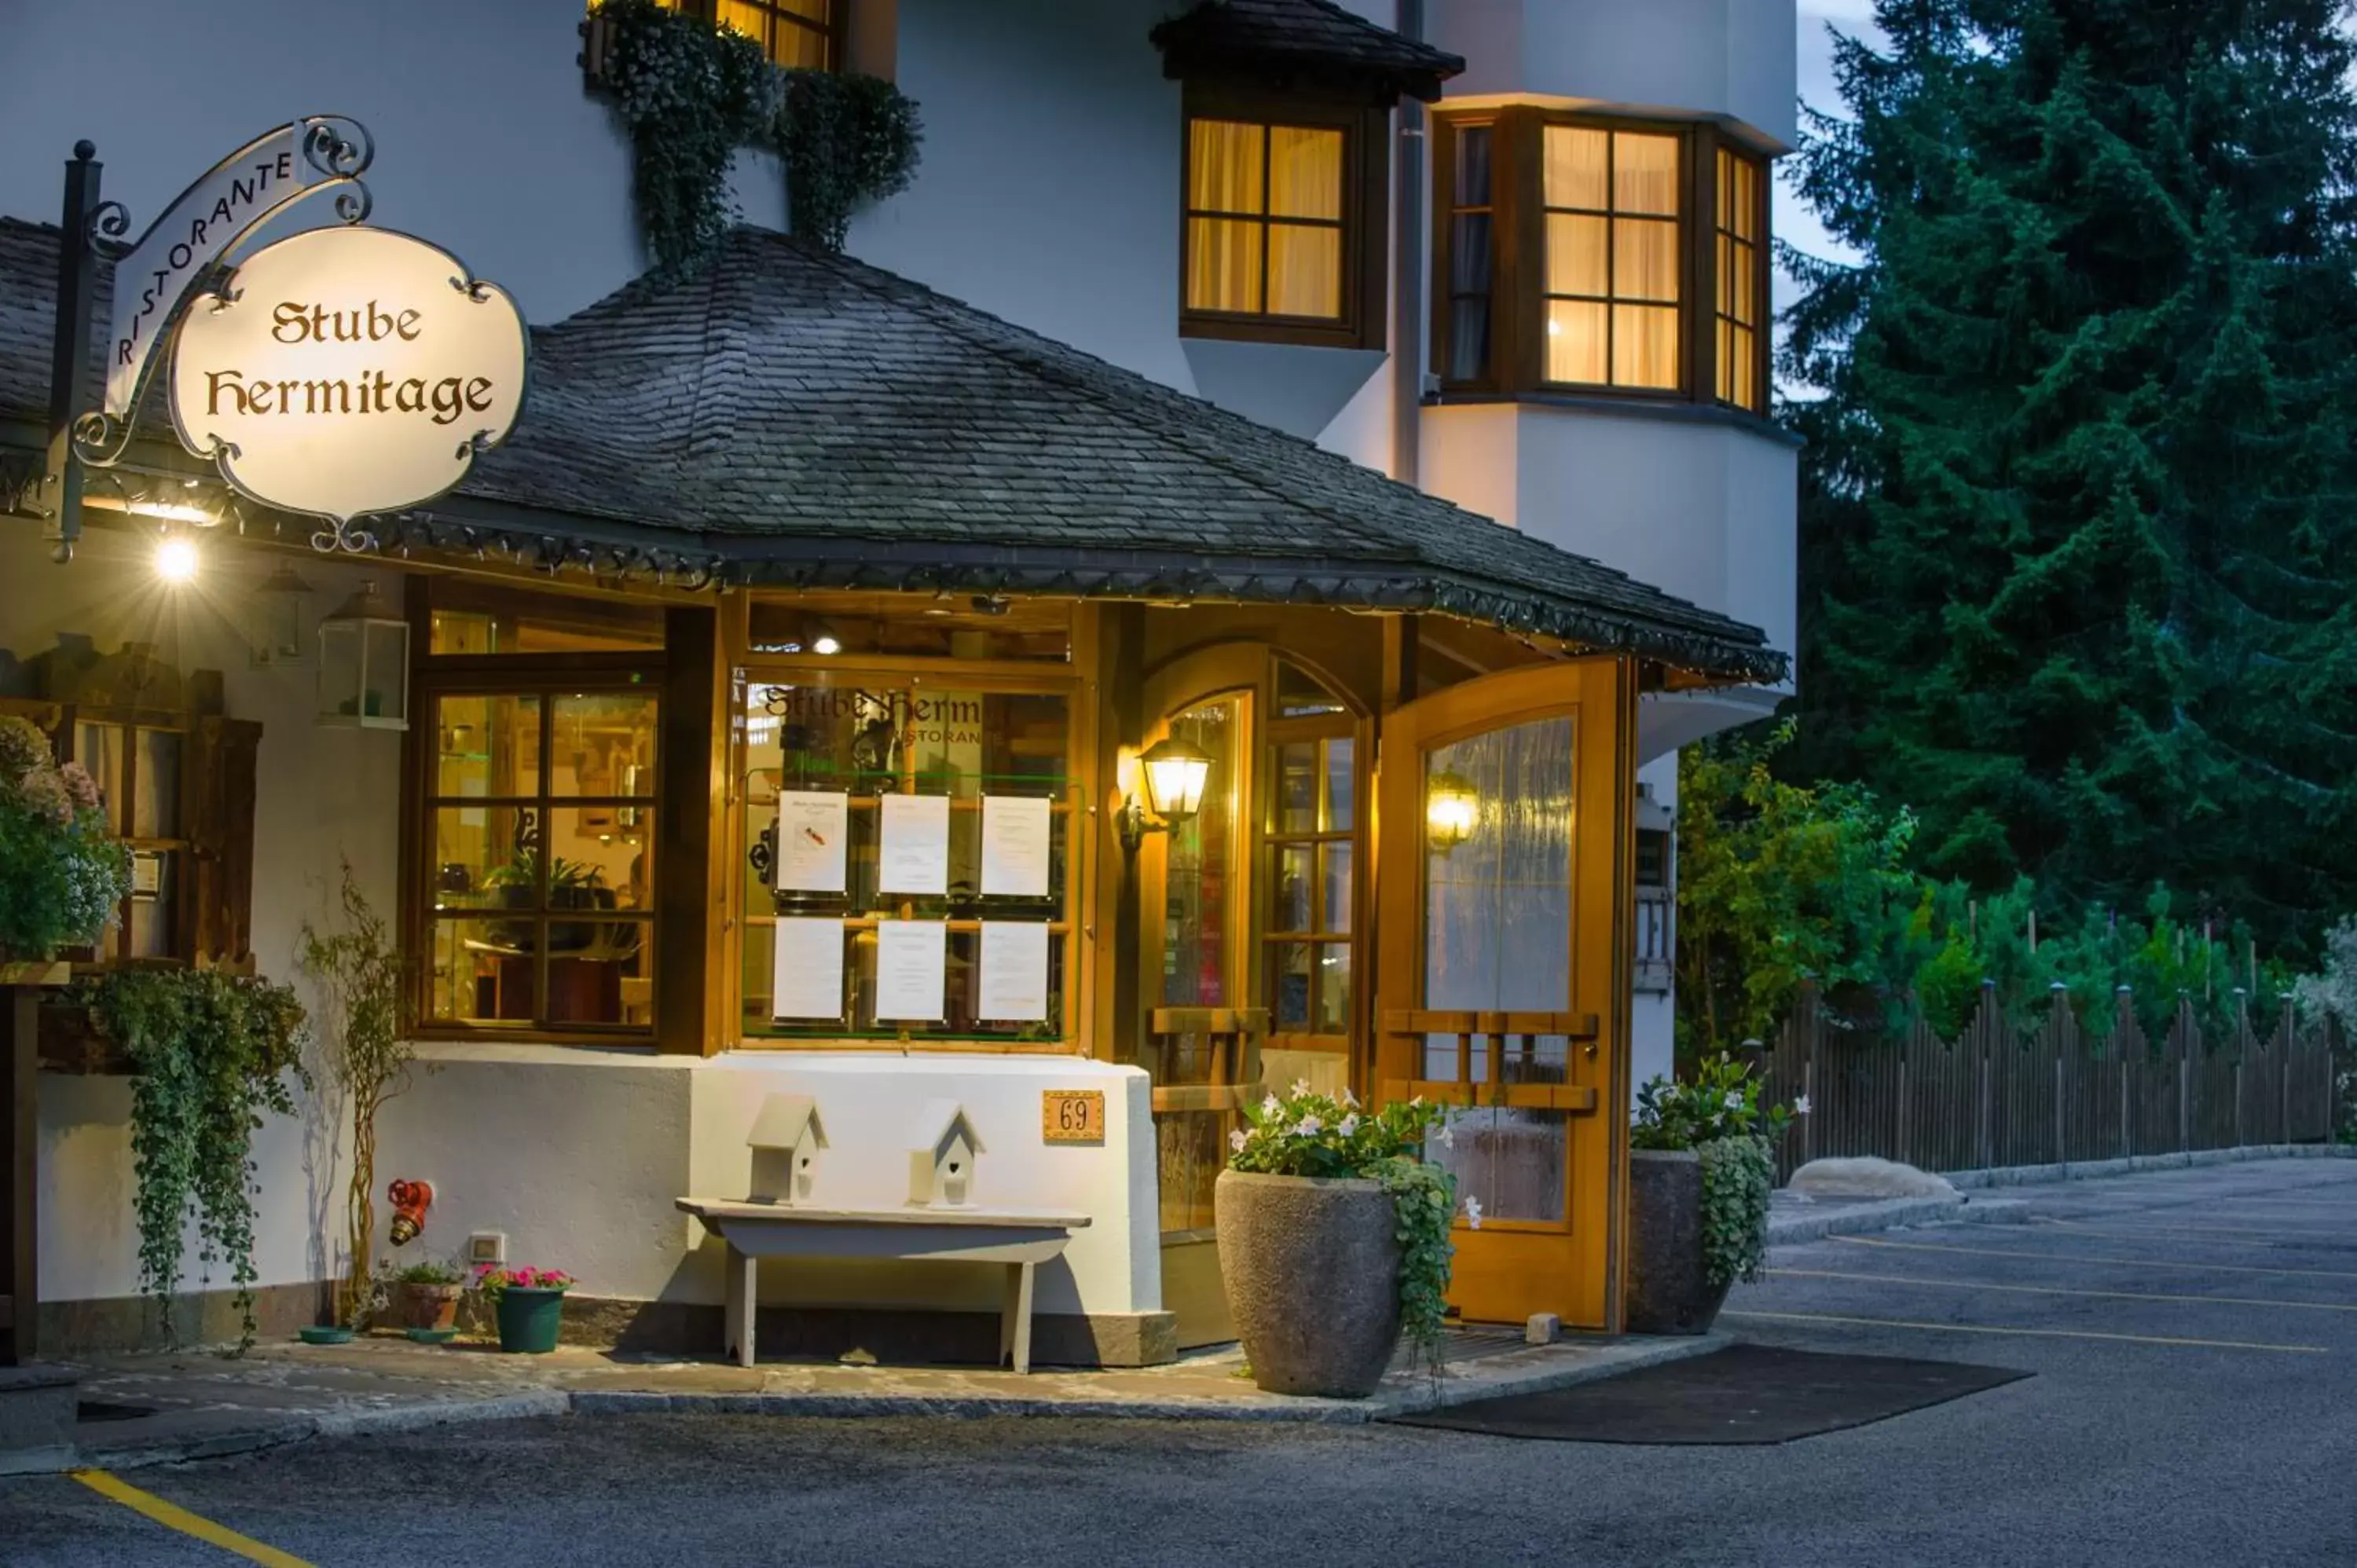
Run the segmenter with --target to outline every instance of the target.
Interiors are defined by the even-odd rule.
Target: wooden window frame
[[[1764,418],[1772,318],[1769,307],[1770,164],[1758,150],[1709,124],[1557,111],[1516,105],[1432,116],[1432,274],[1438,283],[1430,292],[1431,362],[1440,381],[1439,400],[1509,398],[1709,408],[1746,418]],[[1680,145],[1680,378],[1676,390],[1551,381],[1545,377],[1546,266],[1544,137],[1548,125],[1674,135]],[[1722,148],[1750,160],[1760,172],[1755,287],[1762,308],[1756,375],[1761,393],[1758,410],[1717,398],[1717,154]],[[1451,304],[1456,291],[1452,242],[1458,139],[1467,129],[1491,130],[1491,318],[1489,353],[1474,374],[1452,376]]]
[[[410,972],[406,1005],[412,1036],[419,1039],[603,1045],[654,1043],[664,1027],[667,990],[676,982],[666,971],[667,932],[661,880],[668,875],[667,854],[656,860],[657,888],[647,907],[630,910],[598,910],[589,917],[598,923],[643,926],[652,942],[648,1023],[546,1022],[549,952],[544,940],[534,950],[534,1017],[529,1022],[436,1018],[431,1006],[436,928],[443,923],[431,893],[435,879],[435,811],[453,805],[524,809],[538,811],[545,833],[552,811],[610,805],[643,806],[653,812],[658,836],[683,799],[703,811],[701,789],[687,790],[665,766],[660,739],[655,793],[651,797],[554,796],[546,781],[555,702],[558,695],[639,693],[657,701],[658,736],[662,736],[670,700],[664,651],[509,655],[433,655],[425,651],[429,595],[415,594],[410,607],[413,630],[412,713],[421,718],[409,728],[404,777],[401,936]],[[541,702],[543,780],[529,796],[443,797],[437,792],[438,702],[447,696],[535,695]],[[529,918],[547,921],[545,855],[539,873],[544,887]]]
[[[770,63],[783,67],[772,45],[779,27],[789,25],[802,33],[817,35],[822,40],[822,65],[816,68],[828,72],[843,71],[847,12],[853,0],[827,0],[827,18],[823,26],[787,10],[781,0],[739,0],[768,14],[771,36],[755,39]],[[664,8],[716,24],[718,12],[716,0],[658,0]]]
[[[1086,760],[1093,745],[1089,681],[1081,668],[1041,660],[942,659],[885,654],[828,656],[769,654],[747,657],[731,673],[728,832],[731,848],[723,896],[738,935],[728,955],[726,1028],[731,1048],[764,1051],[950,1052],[1085,1056],[1084,1022],[1088,1015],[1082,977],[1091,960],[1082,909],[1083,890],[1094,875],[1095,824]],[[847,1018],[842,1031],[828,1035],[820,1025],[804,1036],[753,1035],[744,1029],[742,931],[762,921],[746,913],[744,826],[747,804],[739,793],[749,754],[741,706],[750,687],[819,677],[873,681],[878,687],[942,689],[964,693],[1060,696],[1066,702],[1065,787],[1055,815],[1064,823],[1065,881],[1060,911],[1049,929],[1062,956],[1060,1010],[1055,1037],[1022,1041],[997,1035],[922,1033],[903,1027],[893,1036],[852,1033]],[[979,930],[980,918],[948,918],[952,934]],[[848,929],[874,919],[874,916],[846,917]]]
[[[1386,237],[1389,231],[1389,111],[1346,101],[1189,82],[1183,91],[1177,198],[1178,253],[1176,292],[1181,338],[1373,349],[1384,348],[1387,305]],[[1198,119],[1229,120],[1263,126],[1338,130],[1343,134],[1341,219],[1334,225],[1341,233],[1341,313],[1336,319],[1197,310],[1187,304],[1190,218],[1239,216],[1197,210],[1190,206],[1193,169],[1191,124]],[[1265,138],[1262,228],[1269,226]],[[1265,233],[1262,252],[1265,304],[1268,248]],[[1319,227],[1320,220],[1278,220]]]
[[[1600,381],[1544,380],[1547,356],[1543,335],[1536,361],[1544,386],[1581,392],[1672,397],[1684,395],[1693,357],[1687,340],[1694,327],[1689,292],[1695,274],[1692,215],[1686,209],[1693,183],[1690,164],[1696,155],[1693,138],[1654,128],[1553,118],[1541,124],[1539,154],[1533,161],[1539,170],[1538,208],[1537,318],[1543,326],[1552,319],[1552,305],[1557,300],[1603,306],[1605,316],[1604,354],[1606,379]],[[1600,209],[1556,206],[1548,199],[1544,186],[1544,141],[1546,130],[1559,127],[1600,131],[1606,135],[1605,206]],[[1619,330],[1619,309],[1624,305],[1653,309],[1669,308],[1676,317],[1679,338],[1674,353],[1675,381],[1668,387],[1611,381]],[[1668,134],[1678,163],[1673,177],[1678,209],[1669,214],[1624,211],[1618,206],[1619,136],[1623,134],[1659,136]],[[1618,242],[1621,223],[1671,223],[1676,238],[1678,297],[1671,301],[1620,294]],[[1602,295],[1557,293],[1553,286],[1548,219],[1556,214],[1601,220],[1605,226],[1605,287]]]
[[[1711,277],[1712,394],[1717,404],[1763,415],[1769,407],[1770,363],[1773,324],[1770,306],[1771,284],[1770,165],[1766,158],[1723,137],[1713,137],[1710,200],[1711,239],[1707,253]],[[1736,160],[1750,166],[1754,177],[1753,238],[1748,240],[1724,225],[1718,167],[1722,160]],[[1717,371],[1718,329],[1722,322],[1733,330],[1750,332],[1753,340],[1752,372],[1749,388],[1738,388],[1733,398],[1719,393]],[[1719,307],[1719,284],[1726,268],[1721,254],[1747,245],[1750,251],[1755,321],[1745,323]]]

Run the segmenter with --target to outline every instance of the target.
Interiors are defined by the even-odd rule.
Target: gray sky
[[[1812,108],[1830,111],[1839,106],[1832,74],[1832,54],[1828,26],[1852,35],[1872,28],[1872,0],[1797,0],[1799,92],[1802,102]],[[1838,248],[1796,197],[1780,180],[1775,197],[1774,232],[1803,250],[1817,255],[1848,256]],[[1779,305],[1785,299],[1780,284]]]

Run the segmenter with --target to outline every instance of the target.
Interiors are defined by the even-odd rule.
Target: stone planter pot
[[[403,1326],[407,1328],[438,1331],[455,1328],[457,1308],[465,1286],[456,1283],[441,1284],[419,1283],[404,1283],[399,1289],[399,1305]]]
[[[1214,1185],[1218,1250],[1228,1305],[1258,1388],[1285,1394],[1363,1399],[1376,1389],[1394,1353],[1400,1332],[1399,1282],[1401,1262],[1393,1200],[1377,1181],[1266,1176],[1225,1170]]]
[[[1727,1294],[1728,1284],[1709,1285],[1703,1253],[1702,1183],[1700,1158],[1694,1151],[1631,1151],[1630,1261],[1624,1294],[1624,1327],[1631,1333],[1697,1336],[1709,1329]]]

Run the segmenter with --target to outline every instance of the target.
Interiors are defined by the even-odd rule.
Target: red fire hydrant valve
[[[433,1201],[432,1185],[425,1180],[395,1179],[389,1184],[386,1196],[395,1210],[390,1227],[390,1239],[395,1246],[403,1245],[414,1239],[423,1230],[426,1213]]]

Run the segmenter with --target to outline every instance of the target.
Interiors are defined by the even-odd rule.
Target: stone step
[[[34,1364],[16,1367],[0,1367],[0,1475],[56,1470],[70,1462],[77,1414],[77,1374],[64,1368]]]

